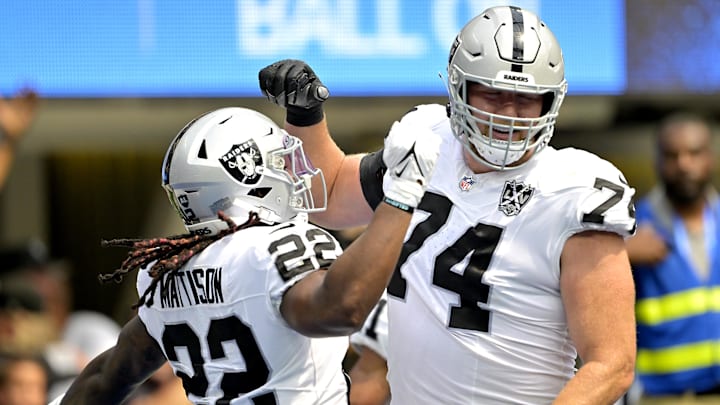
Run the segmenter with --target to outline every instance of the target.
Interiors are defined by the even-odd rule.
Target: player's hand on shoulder
[[[401,204],[398,208],[409,210],[418,206],[432,175],[439,153],[442,137],[428,128],[409,121],[402,120],[394,123],[384,141],[383,160],[387,168],[383,183],[383,189],[386,198]]]
[[[321,105],[329,96],[329,92],[309,65],[302,60],[290,59],[285,59],[264,67],[259,73],[259,83],[262,93],[272,102],[284,108],[295,107],[310,109]]]

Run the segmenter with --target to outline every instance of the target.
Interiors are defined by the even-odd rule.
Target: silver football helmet
[[[217,218],[217,213],[221,210],[239,223],[245,222],[250,212],[256,212],[262,221],[269,224],[283,222],[293,218],[300,212],[317,212],[325,209],[327,196],[324,177],[320,169],[315,169],[305,155],[301,140],[287,133],[266,116],[249,109],[232,107],[219,109],[200,116],[189,123],[178,133],[166,152],[162,170],[162,184],[172,204],[176,208],[189,232],[197,234],[213,234],[226,227],[225,223]],[[313,199],[311,192],[311,180],[318,175],[323,201],[318,202]]]
[[[498,170],[510,169],[529,150],[538,151],[547,145],[553,133],[558,112],[567,91],[562,51],[554,35],[546,25],[534,13],[512,6],[500,6],[487,9],[464,26],[456,38],[450,52],[448,68],[449,115],[453,132],[473,157],[485,165]],[[543,109],[539,118],[521,118],[495,114],[475,108],[468,103],[467,91],[469,82],[475,82],[492,89],[539,95],[543,96]],[[510,133],[509,139],[498,139],[492,135],[496,133]],[[486,133],[482,132],[481,128],[487,128]]]

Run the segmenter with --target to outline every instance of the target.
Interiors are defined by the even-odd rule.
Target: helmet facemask
[[[292,195],[289,201],[289,206],[297,212],[311,213],[325,211],[327,203],[327,193],[325,180],[322,171],[314,167],[307,157],[305,153],[300,139],[286,134],[283,141],[285,148],[270,152],[270,161],[269,165],[274,169],[286,176],[287,180],[292,186]],[[322,188],[322,200],[317,204],[311,192],[312,186],[312,180],[314,176],[319,176],[319,184]]]
[[[550,91],[536,87],[532,89],[524,88],[516,84],[510,89],[504,83],[472,77],[455,68],[448,81],[448,91],[450,95],[450,118],[453,132],[473,158],[487,166],[497,170],[513,169],[522,165],[512,165],[521,159],[529,151],[537,152],[546,146],[552,136],[559,108],[565,93],[560,91]],[[543,95],[543,107],[539,117],[518,117],[495,114],[472,106],[468,101],[467,89],[473,82],[488,88],[519,93]]]
[[[470,21],[459,34],[452,46],[449,61],[447,87],[450,101],[448,111],[453,132],[473,158],[484,165],[497,170],[513,169],[521,166],[526,162],[518,163],[528,153],[536,153],[548,144],[553,133],[559,110],[567,90],[561,51],[553,34],[534,14],[516,7],[501,6],[489,9]],[[542,96],[543,104],[539,117],[515,117],[496,114],[471,106],[468,100],[468,89],[470,85],[480,85],[493,90],[522,94]]]

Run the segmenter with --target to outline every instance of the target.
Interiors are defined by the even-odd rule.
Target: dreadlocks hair
[[[144,305],[150,307],[153,303],[153,297],[159,282],[164,274],[175,272],[183,266],[188,260],[214,242],[239,230],[247,228],[260,223],[259,216],[256,212],[250,212],[247,222],[237,226],[234,221],[220,210],[217,217],[226,223],[228,227],[213,235],[196,235],[191,233],[161,238],[145,239],[129,239],[125,238],[100,241],[102,247],[129,247],[130,251],[120,267],[111,273],[101,274],[97,277],[102,284],[111,282],[120,283],[128,272],[147,266],[150,262],[157,261],[147,270],[153,280],[136,303],[131,308],[136,309]]]

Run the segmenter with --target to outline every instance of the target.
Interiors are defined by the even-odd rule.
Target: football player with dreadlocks
[[[365,232],[342,253],[338,242],[330,233],[307,222],[307,213],[321,211],[326,205],[326,188],[321,170],[314,168],[304,154],[301,141],[282,130],[264,115],[244,108],[223,108],[198,117],[181,130],[169,147],[163,163],[162,182],[174,207],[183,219],[189,235],[147,240],[111,240],[106,245],[130,247],[129,255],[117,271],[100,277],[105,281],[120,281],[128,272],[137,270],[138,315],[126,324],[115,347],[95,358],[83,371],[63,397],[53,402],[65,404],[119,404],[167,360],[181,379],[189,401],[198,404],[347,404],[349,387],[341,363],[348,347],[348,335],[359,329],[385,288],[395,266],[413,210],[420,201],[439,151],[439,137],[398,123],[385,139],[385,159],[393,170],[387,174],[388,191]],[[311,187],[320,188],[313,198]]]
[[[548,145],[567,89],[562,50],[552,31],[534,13],[510,5],[489,8],[463,26],[451,47],[447,72],[448,105],[419,105],[398,122],[443,137],[437,168],[414,215],[397,267],[388,288],[388,376],[392,404],[612,404],[633,382],[635,359],[634,286],[623,238],[635,232],[633,190],[616,167],[592,153],[572,148],[556,149]],[[357,226],[369,221],[387,186],[381,174],[397,172],[381,152],[346,157],[330,137],[322,106],[329,93],[306,62],[288,59],[269,65],[259,72],[260,89],[271,101],[287,109],[285,130],[302,139],[312,161],[325,172],[330,192],[327,211],[310,215],[319,224],[333,228]],[[576,370],[576,357],[580,357],[583,366]]]

